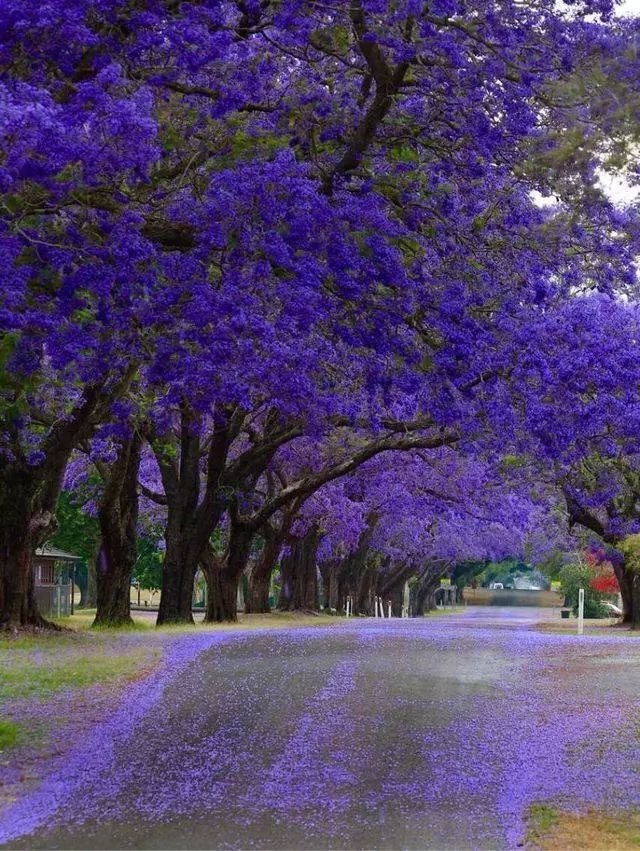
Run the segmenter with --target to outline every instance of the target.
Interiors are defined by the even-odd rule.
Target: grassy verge
[[[0,639],[0,701],[21,698],[45,698],[65,689],[82,690],[97,684],[106,684],[121,680],[125,682],[143,676],[158,661],[167,638],[179,633],[219,632],[276,628],[335,626],[344,623],[344,619],[323,615],[316,616],[293,613],[276,613],[269,615],[240,615],[237,624],[203,624],[155,627],[153,618],[146,615],[134,615],[134,627],[112,629],[91,627],[95,611],[83,610],[56,622],[67,628],[61,633],[46,633]]]
[[[0,752],[7,750],[17,744],[20,738],[20,729],[19,725],[12,721],[0,719]]]
[[[627,851],[640,849],[640,812],[609,813],[592,810],[582,814],[575,814],[558,811],[548,805],[533,805],[529,811],[526,844],[530,847],[551,851]]]
[[[464,605],[459,604],[454,608],[447,607],[443,609],[433,609],[427,612],[425,616],[429,618],[434,617],[440,617],[450,615],[459,615],[464,613],[466,609]]]
[[[584,624],[584,630],[585,634],[603,635],[611,635],[640,636],[640,630],[631,630],[629,627],[621,625],[617,619],[585,619]],[[542,622],[537,625],[538,630],[545,632],[560,634],[577,634],[577,619],[572,619],[560,619],[556,622]]]
[[[156,612],[132,611],[133,626],[123,628],[92,627],[96,609],[84,609],[76,612],[73,616],[55,619],[55,623],[67,629],[79,632],[87,631],[114,634],[136,631],[151,631],[156,634],[207,631],[220,631],[290,627],[295,626],[324,626],[344,623],[344,618],[322,614],[310,615],[294,612],[274,612],[270,614],[245,615],[239,612],[237,623],[203,624],[201,612],[195,614],[196,624],[155,626]]]
[[[0,679],[0,701],[22,698],[45,698],[63,689],[84,689],[99,683],[108,683],[118,679],[131,680],[145,673],[160,657],[160,649],[146,646],[123,646],[100,640],[99,636],[88,636],[82,641],[74,637],[53,635],[35,638],[1,641],[0,646],[0,668],[2,672]]]

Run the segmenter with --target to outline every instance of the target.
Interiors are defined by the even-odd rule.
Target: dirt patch
[[[545,805],[536,805],[531,808],[528,825],[527,846],[545,851],[629,851],[640,848],[640,811],[613,814],[591,811],[581,814],[559,812]]]

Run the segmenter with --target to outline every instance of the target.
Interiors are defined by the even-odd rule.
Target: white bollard
[[[584,589],[580,587],[579,591],[578,608],[578,622],[577,631],[578,635],[583,635],[584,627]]]
[[[388,612],[387,617],[390,618],[392,617],[392,606],[391,601],[388,601]]]
[[[374,598],[374,616],[377,620],[378,616],[378,600],[377,596],[375,597]]]

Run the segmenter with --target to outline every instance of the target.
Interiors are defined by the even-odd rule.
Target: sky
[[[640,15],[640,0],[623,0],[618,6],[618,13],[622,15],[629,15],[631,16]]]

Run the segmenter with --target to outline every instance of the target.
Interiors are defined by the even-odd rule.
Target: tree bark
[[[10,440],[15,461],[5,463],[0,471],[0,628],[53,627],[39,613],[36,605],[31,561],[34,550],[45,542],[57,529],[55,510],[65,471],[70,455],[79,442],[90,438],[98,424],[110,411],[113,400],[118,397],[131,382],[136,369],[134,365],[115,381],[106,380],[87,387],[81,399],[73,410],[50,426],[40,445],[41,461],[35,465],[28,463],[15,422],[3,422],[2,427]]]
[[[320,564],[320,571],[325,593],[325,607],[331,609],[338,611],[343,611],[343,607],[344,599],[341,598],[340,589],[340,574],[344,563],[338,559],[334,558]]]
[[[252,440],[249,448],[227,462],[230,446],[242,428],[244,414],[239,410],[222,410],[217,413],[215,426],[207,441],[208,447],[204,453],[201,440],[203,428],[202,417],[184,402],[181,406],[180,444],[151,439],[161,472],[167,508],[166,553],[163,568],[163,583],[157,623],[193,622],[191,610],[192,591],[197,567],[214,531],[233,500],[236,489],[252,477],[255,481],[269,464],[278,447],[299,434],[300,426],[281,424],[276,410],[267,415],[262,439]],[[220,590],[220,608],[214,620],[235,620],[237,605],[231,603],[230,583],[239,581],[241,573],[236,573],[236,555],[232,553],[228,583],[212,585],[213,597]],[[241,555],[242,547],[236,553]]]
[[[354,598],[354,613],[372,613],[372,593],[373,573],[369,571],[367,560],[371,540],[379,518],[375,513],[370,513],[366,520],[366,525],[358,541],[358,545],[352,553],[341,561],[333,560],[321,569],[329,606],[343,613],[346,595]]]
[[[264,546],[250,572],[248,579],[248,593],[244,608],[247,613],[259,614],[270,613],[269,596],[271,577],[282,548],[284,538],[288,531],[288,523],[285,528],[274,530],[269,526],[264,531]]]
[[[249,558],[253,536],[253,528],[232,518],[229,545],[224,557],[216,556],[210,544],[204,550],[200,559],[207,581],[208,590],[205,622],[237,622],[237,606],[238,588]]]
[[[213,436],[208,454],[205,492],[201,500],[201,419],[187,404],[181,406],[180,447],[153,440],[152,446],[160,467],[167,504],[166,546],[162,574],[162,586],[157,624],[176,623],[193,623],[192,604],[194,580],[201,555],[220,520],[225,507],[223,500],[215,497],[231,439],[225,423],[221,423]]]
[[[282,584],[277,608],[282,611],[293,611],[297,610],[319,612],[319,591],[317,573],[316,554],[319,542],[318,530],[314,526],[304,538],[298,539],[292,545],[290,551],[281,562]]]
[[[267,568],[260,564],[255,564],[249,575],[248,594],[245,603],[245,612],[248,614],[268,614],[272,611],[269,602],[269,594],[273,569],[273,564]]]
[[[214,568],[205,571],[208,589],[205,622],[210,623],[237,622],[237,601],[239,582],[239,578],[229,575],[222,567]]]
[[[64,467],[53,469],[54,481],[48,480],[41,468],[30,468],[27,464],[16,463],[4,471],[0,482],[0,628],[10,629],[54,627],[38,613],[35,597],[32,558],[35,549],[43,544],[57,529],[54,507],[61,478]]]
[[[102,538],[97,563],[97,609],[94,625],[117,626],[131,624],[130,607],[130,590],[133,571],[137,556],[137,541],[138,497],[137,484],[142,448],[142,438],[135,432],[132,437],[122,443],[114,463],[105,467],[104,489],[98,512]]]
[[[412,571],[410,567],[401,563],[393,568],[389,574],[385,575],[380,578],[378,593],[383,599],[385,606],[391,601],[392,616],[396,617],[400,617],[402,613],[404,590],[404,586]],[[387,613],[387,608],[385,608],[385,616]]]
[[[412,617],[422,617],[430,610],[434,608],[434,593],[439,586],[443,568],[441,564],[433,567],[434,568],[427,567],[419,578],[417,582],[412,585],[410,592],[410,612]]]
[[[87,566],[87,581],[86,598],[84,604],[86,608],[93,608],[97,607],[97,561],[98,553]]]
[[[634,629],[640,629],[640,574],[627,569],[623,563],[619,564],[616,559],[613,562],[614,571],[618,580],[623,603],[623,614],[622,623],[627,625]]]
[[[0,586],[0,627],[12,630],[26,627],[43,628],[51,625],[39,614],[35,599],[33,574],[31,564],[34,549],[43,543],[55,527],[53,515],[46,512],[32,513],[29,509],[29,498],[20,499],[16,491],[13,491],[15,509],[7,509],[13,515],[7,523],[7,514],[0,530],[0,575],[2,579]]]
[[[640,574],[634,573],[631,580],[631,604],[628,623],[629,623],[632,629],[640,629]]]

